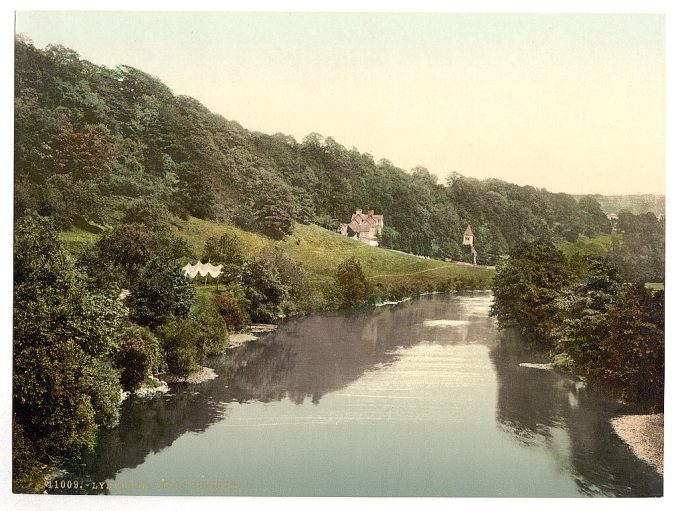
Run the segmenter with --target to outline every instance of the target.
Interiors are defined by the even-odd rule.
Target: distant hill
[[[617,214],[623,210],[627,210],[634,214],[640,214],[648,212],[652,212],[658,217],[665,216],[665,195],[644,194],[634,195],[603,195],[597,194],[589,196],[596,200],[605,214],[615,213]],[[579,200],[587,195],[574,195],[575,199]]]

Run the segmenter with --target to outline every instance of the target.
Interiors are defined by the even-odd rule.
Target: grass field
[[[253,256],[262,251],[277,246],[299,263],[306,272],[316,298],[321,299],[325,291],[332,286],[338,265],[352,255],[358,259],[368,280],[373,286],[377,296],[387,298],[422,292],[449,289],[488,289],[494,273],[494,268],[451,263],[435,260],[426,260],[405,254],[367,245],[313,225],[296,225],[293,233],[283,240],[278,241],[225,224],[191,218],[185,221],[177,221],[175,225],[176,234],[185,238],[194,256],[200,256],[207,238],[229,232],[237,237],[246,256]],[[98,235],[79,229],[73,229],[60,235],[69,252],[76,255],[97,239]]]

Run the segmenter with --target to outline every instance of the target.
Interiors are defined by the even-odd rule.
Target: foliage
[[[347,308],[360,306],[367,303],[369,298],[369,286],[360,263],[355,257],[351,257],[339,265],[336,274],[336,280],[341,300],[341,306]]]
[[[598,376],[608,363],[607,356],[601,343],[609,331],[609,312],[621,289],[622,281],[615,269],[602,259],[588,259],[586,263],[585,276],[563,289],[561,295],[557,300],[558,316],[562,322],[561,333],[562,337],[556,350],[569,356],[579,370],[593,376]]]
[[[574,276],[565,257],[549,242],[544,241],[523,244],[511,252],[510,258],[497,268],[492,287],[494,298],[491,313],[496,316],[501,327],[518,326],[522,332],[534,341],[544,345],[551,346],[555,339],[555,330],[558,310],[556,302],[563,289],[573,281]]]
[[[252,321],[266,323],[277,321],[283,313],[282,306],[288,295],[288,289],[281,281],[278,271],[266,260],[259,258],[254,258],[247,261],[241,268],[240,279],[243,285],[244,292],[248,313]]]
[[[171,234],[164,229],[154,230],[141,223],[123,223],[118,225],[110,232],[100,238],[89,254],[80,260],[83,264],[87,264],[87,270],[97,274],[100,266],[111,264],[120,269],[124,276],[124,282],[119,282],[127,287],[134,286],[143,268],[153,259],[168,263],[188,254],[189,250],[184,240]]]
[[[664,377],[664,290],[652,291],[639,284],[625,283],[615,268],[603,258],[583,257],[577,254],[568,261],[551,244],[540,242],[515,249],[507,261],[499,267],[493,284],[494,298],[492,314],[497,316],[501,327],[517,326],[532,340],[540,339],[553,353],[553,358],[560,365],[586,374],[597,381],[605,382],[625,399],[657,409],[663,409]]]
[[[39,461],[39,457],[35,450],[33,443],[26,437],[24,430],[19,420],[14,416],[12,423],[12,491],[15,493],[41,493],[44,489],[46,476],[48,476],[50,468]]]
[[[133,391],[140,387],[149,377],[162,370],[164,363],[159,341],[149,329],[134,325],[126,329],[121,336],[115,356],[116,365],[122,370],[120,381],[124,390]]]
[[[81,60],[74,51],[59,46],[37,49],[28,41],[16,40],[15,128],[15,174],[19,184],[15,210],[21,215],[34,211],[62,218],[66,228],[78,217],[95,220],[111,199],[121,196],[128,199],[151,196],[181,218],[196,217],[229,222],[279,240],[291,234],[295,224],[315,221],[334,230],[358,207],[370,207],[387,215],[383,243],[390,248],[421,255],[466,259],[470,253],[461,251],[462,233],[469,222],[475,231],[480,264],[493,264],[521,241],[548,237],[557,240],[575,240],[580,233],[592,236],[610,233],[610,226],[595,198],[576,198],[494,180],[479,181],[454,173],[442,184],[423,166],[406,172],[384,159],[376,162],[371,155],[347,148],[332,138],[313,133],[298,142],[292,136],[255,133],[212,113],[191,97],[175,96],[159,80],[126,65],[112,70]],[[45,185],[53,177],[64,177],[67,181]],[[138,223],[141,217],[132,215],[124,221]],[[91,195],[91,212],[83,199]]]
[[[197,344],[199,347],[198,353],[201,358],[207,355],[216,355],[222,353],[228,344],[228,336],[227,325],[210,296],[205,294],[198,294],[190,311],[192,318],[196,320],[198,327],[196,332]]]
[[[134,224],[146,227],[149,230],[156,232],[168,230],[173,216],[168,209],[165,204],[156,199],[148,197],[142,197],[131,201],[128,206],[121,221],[124,224]]]
[[[237,332],[249,325],[249,319],[244,305],[245,299],[245,295],[241,301],[232,291],[224,291],[213,294],[213,299],[215,307],[218,313],[224,320],[228,331],[233,332]],[[241,289],[241,295],[243,294]]]
[[[126,310],[120,302],[112,297],[90,293],[79,279],[72,262],[62,247],[56,234],[46,219],[29,216],[15,224],[14,251],[15,282],[14,295],[14,352],[13,397],[14,420],[21,428],[23,437],[32,447],[40,460],[47,460],[73,450],[93,446],[97,425],[113,425],[117,419],[119,401],[111,398],[118,387],[116,376],[102,359],[115,349],[115,340],[125,321]]]
[[[663,290],[653,293],[639,285],[626,285],[610,311],[608,335],[604,339],[602,346],[609,359],[603,377],[616,388],[620,389],[624,398],[641,402],[649,402],[657,408],[663,409],[664,383],[664,332],[665,328],[664,313],[665,298]]]
[[[206,261],[210,261],[214,264],[221,263],[223,266],[222,274],[226,282],[233,282],[236,278],[240,267],[245,260],[239,239],[233,234],[229,232],[226,232],[219,237],[211,236],[206,240],[203,252],[202,260]]]
[[[293,258],[286,254],[282,248],[277,246],[272,249],[266,250],[258,256],[270,266],[275,269],[281,282],[287,289],[287,298],[283,305],[284,313],[288,314],[294,312],[309,310],[311,307],[310,298],[310,285],[306,275],[302,267]]]
[[[141,325],[148,326],[153,329],[172,318],[185,318],[189,312],[195,292],[189,278],[185,276],[183,271],[179,265],[168,264],[158,259],[153,259],[144,267],[136,284],[131,290],[127,302],[130,308],[130,314],[132,319]]]
[[[191,318],[186,319],[172,319],[160,327],[157,332],[160,340],[169,372],[173,374],[187,374],[199,369],[202,357],[199,349],[199,345],[196,334],[199,328],[198,322]]]
[[[579,235],[575,241],[571,242],[562,242],[556,244],[557,248],[566,256],[570,258],[574,256],[595,257],[605,258],[609,256],[616,240],[615,236],[605,235],[593,238],[589,238],[583,235]]]
[[[619,216],[617,223],[617,230],[621,232],[620,241],[613,246],[612,262],[628,280],[639,283],[650,282],[665,282],[665,218],[658,219],[651,213],[636,215],[623,211]]]

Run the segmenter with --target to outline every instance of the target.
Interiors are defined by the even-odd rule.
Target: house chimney
[[[364,210],[360,209],[356,209],[356,213],[354,214],[362,214],[362,211]]]
[[[374,210],[368,210],[368,215],[372,215],[374,214]]]

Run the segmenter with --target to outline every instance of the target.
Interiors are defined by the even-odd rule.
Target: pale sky
[[[311,131],[330,136],[343,145],[387,159],[405,170],[421,164],[443,179],[451,171],[482,179],[489,177],[571,193],[664,193],[665,81],[663,15],[387,14],[256,13],[18,12],[16,28],[42,47],[50,43],[68,46],[93,63],[112,67],[129,64],[161,79],[175,93],[193,96],[210,109],[255,131],[291,134],[299,141]]]

